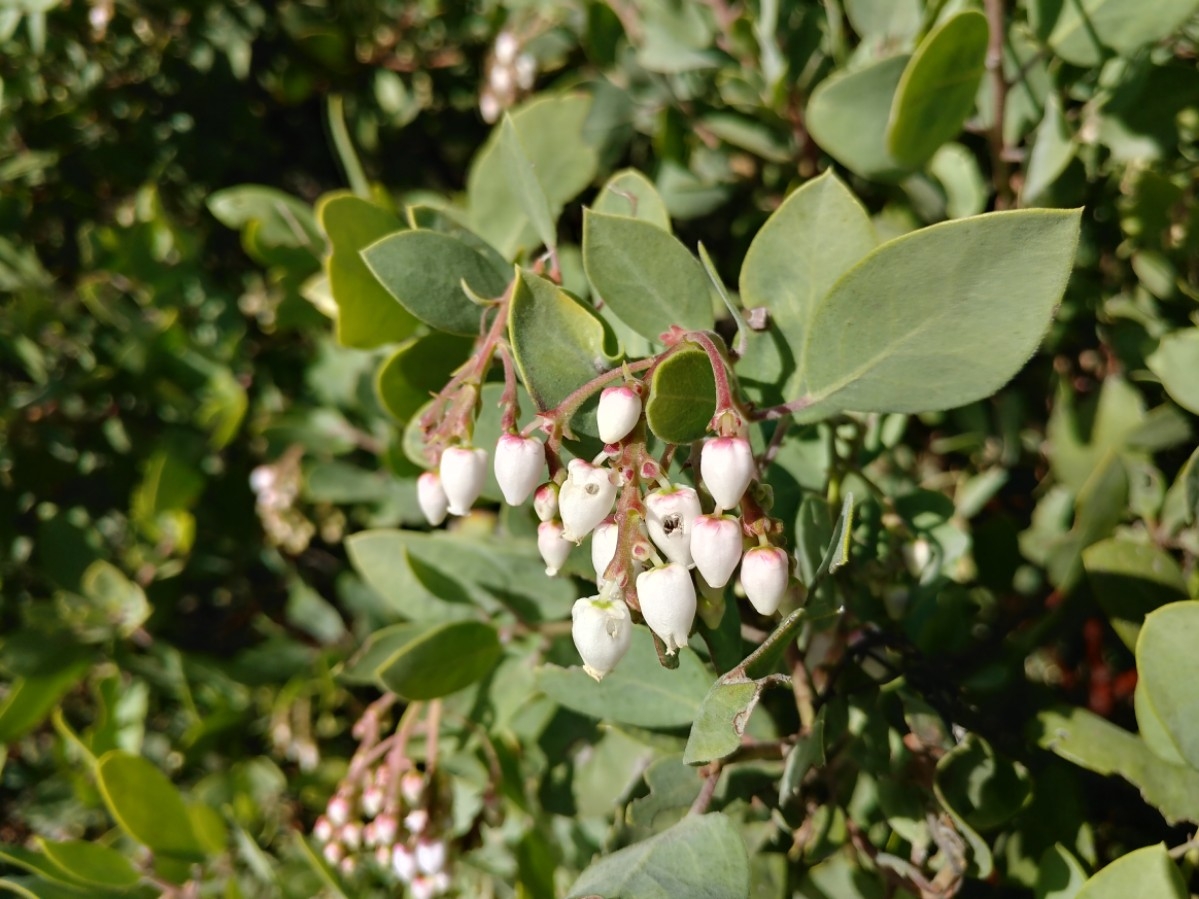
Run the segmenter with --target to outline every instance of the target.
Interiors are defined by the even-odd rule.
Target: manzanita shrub
[[[0,40],[38,63],[2,70],[24,128],[0,121],[0,138],[22,162],[1,172],[20,189],[0,209],[35,223],[30,239],[0,237],[0,274],[19,300],[0,337],[15,360],[0,476],[15,485],[0,660],[0,887],[23,896],[414,896],[851,899],[976,896],[1186,899],[1199,859],[1199,662],[1199,453],[1190,449],[1199,408],[1196,0],[752,3],[374,4],[313,3],[204,5],[166,15],[135,3],[0,11]],[[243,83],[256,104],[316,104],[350,190],[329,189],[328,172],[294,174],[290,147],[276,148],[286,179],[230,187],[225,169],[188,173],[190,116],[145,132],[163,176],[78,228],[82,275],[63,262],[67,218],[41,202],[69,179],[24,146],[69,119],[95,148],[155,107],[136,92],[92,109],[93,90],[150,82],[152,98],[201,95],[216,58],[220,85]],[[231,253],[203,231],[216,221],[238,232],[247,261]],[[89,496],[97,483],[129,494],[128,508]],[[120,184],[116,166],[97,166],[97,196]],[[238,606],[259,588],[285,599]]]

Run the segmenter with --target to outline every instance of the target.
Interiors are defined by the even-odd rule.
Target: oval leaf
[[[1130,899],[1134,897],[1152,897],[1156,899],[1187,899],[1188,893],[1185,883],[1177,867],[1171,860],[1164,846],[1159,844],[1132,851],[1111,863],[1088,880],[1077,894],[1075,899]]]
[[[546,195],[538,179],[535,167],[526,152],[510,115],[505,114],[500,128],[499,147],[509,186],[541,242],[546,247],[553,250],[556,246],[556,217],[551,211]]]
[[[1192,413],[1199,414],[1199,335],[1199,328],[1190,328],[1169,334],[1163,338],[1159,346],[1146,360],[1149,367],[1161,380],[1163,386],[1171,399]]]
[[[397,421],[406,422],[429,401],[430,394],[435,393],[444,387],[456,369],[469,357],[474,342],[463,337],[442,332],[432,332],[402,345],[378,368],[375,380],[375,390],[381,404]]]
[[[1199,679],[1199,662],[1194,649],[1199,645],[1199,601],[1173,602],[1146,616],[1136,647],[1138,674],[1144,685],[1145,697],[1182,756],[1194,768],[1199,768],[1199,692],[1193,687]]]
[[[886,128],[896,91],[910,57],[902,55],[889,58],[858,70],[834,75],[821,83],[812,94],[807,107],[806,120],[811,136],[820,147],[852,171],[864,177],[879,180],[895,180],[905,174],[905,167],[892,156],[886,147]]]
[[[492,670],[503,652],[495,629],[479,621],[457,621],[433,627],[403,645],[378,670],[378,680],[382,686],[408,700],[427,700],[449,695],[481,679]]]
[[[1082,552],[1082,563],[1092,590],[1119,637],[1130,648],[1135,648],[1141,625],[1146,615],[1162,605],[1189,598],[1182,571],[1172,557],[1157,547],[1123,538],[1111,538],[1092,545]]]
[[[805,339],[801,376],[808,402],[825,414],[844,410],[910,412],[950,409],[989,395],[1005,384],[1033,353],[1048,326],[1071,269],[1078,237],[1079,211],[1025,210],[990,214],[939,224],[895,239],[877,248],[842,277],[818,306]]]
[[[654,371],[645,410],[646,420],[651,431],[662,440],[671,443],[683,444],[704,438],[716,408],[716,388],[711,362],[706,352],[698,349],[685,349],[667,358]]]
[[[696,330],[711,328],[714,323],[709,281],[699,261],[673,236],[652,224],[624,216],[608,215],[588,209],[584,217],[583,257],[587,275],[594,289],[615,315],[640,334],[652,340],[676,325],[685,329]]]
[[[601,189],[592,205],[594,212],[631,217],[654,225],[667,232],[671,232],[671,222],[669,213],[657,190],[645,175],[635,169],[625,169],[613,175]]]
[[[139,882],[140,876],[129,860],[116,850],[99,844],[81,841],[53,842],[39,839],[41,851],[51,863],[74,879],[89,886],[122,889],[134,886]]]
[[[477,295],[487,298],[499,297],[507,284],[484,257],[460,240],[444,234],[421,230],[403,232],[380,239],[362,252],[365,262],[378,280],[396,300],[423,322],[442,331],[469,336],[479,333],[481,310],[462,290],[463,280]]]
[[[979,11],[967,10],[950,17],[926,36],[907,65],[896,90],[887,127],[887,148],[891,155],[903,165],[915,168],[923,165],[940,146],[957,135],[971,111],[985,67],[989,30],[986,17]]]
[[[160,770],[144,758],[113,749],[98,761],[96,771],[97,783],[106,805],[116,821],[128,834],[157,853],[190,859],[202,857],[203,853],[193,830],[187,809],[179,792]]]

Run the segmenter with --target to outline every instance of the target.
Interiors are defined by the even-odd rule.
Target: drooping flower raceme
[[[647,625],[665,643],[668,654],[674,654],[681,647],[687,644],[697,607],[695,588],[687,567],[679,563],[672,562],[646,571],[637,576],[636,587],[642,613]]]
[[[645,499],[647,529],[653,542],[668,560],[689,567],[694,564],[691,549],[691,535],[694,522],[701,512],[699,497],[693,488],[685,486],[673,486],[668,489],[660,489],[647,495]]]
[[[545,448],[543,443],[533,438],[523,438],[515,434],[504,434],[498,439],[494,459],[494,470],[497,482],[508,505],[517,506],[523,503],[538,485],[545,467]]]
[[[559,492],[559,510],[564,529],[564,538],[579,543],[610,513],[618,489],[611,479],[610,472],[581,459],[573,459],[568,464],[568,475]]]
[[[438,473],[429,471],[421,474],[417,480],[417,492],[418,504],[428,523],[435,527],[441,524],[445,519],[447,514],[449,501],[442,486],[440,477]]]
[[[587,674],[598,681],[611,671],[628,651],[632,638],[632,622],[627,605],[621,599],[606,599],[602,595],[578,599],[572,608],[572,636]]]
[[[758,546],[747,550],[741,561],[741,584],[751,604],[761,615],[771,615],[776,612],[788,586],[790,575],[788,555],[783,549],[771,546]]]
[[[741,559],[742,549],[742,534],[741,523],[737,518],[726,515],[702,515],[696,518],[692,526],[691,551],[696,567],[707,584],[715,588],[723,587],[728,582]]]
[[[448,510],[450,514],[461,516],[469,513],[471,507],[481,494],[486,478],[487,453],[484,449],[464,447],[449,447],[443,451],[440,463],[440,475],[441,483],[449,502]]]
[[[608,387],[602,391],[597,409],[597,426],[600,439],[606,444],[616,443],[624,439],[635,427],[641,415],[642,405],[640,397],[633,389],[627,386]]]
[[[754,476],[755,466],[751,448],[747,440],[742,437],[717,437],[706,442],[701,452],[700,468],[702,480],[719,508],[723,510],[736,508]]]

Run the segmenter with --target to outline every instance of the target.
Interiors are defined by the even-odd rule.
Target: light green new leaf
[[[177,858],[194,859],[203,857],[204,852],[194,832],[186,806],[179,792],[164,774],[147,759],[118,750],[107,752],[98,762],[96,769],[97,784],[108,809],[123,830],[156,853]]]
[[[703,350],[690,348],[681,351],[664,360],[654,371],[645,408],[646,420],[651,432],[667,443],[686,444],[703,438],[716,409],[716,389],[711,360]]]
[[[56,671],[17,678],[8,684],[8,690],[0,704],[0,745],[11,743],[40,724],[55,706],[61,697],[77,683],[90,666],[90,662],[74,659],[63,665]]]
[[[244,229],[257,222],[258,226],[256,237],[259,242],[269,246],[303,247],[309,249],[314,256],[320,252],[322,239],[311,209],[306,203],[282,191],[266,186],[247,184],[219,190],[209,196],[206,203],[211,213],[228,228]]]
[[[1065,170],[1075,155],[1076,147],[1073,137],[1068,128],[1061,106],[1061,102],[1056,92],[1050,92],[1046,99],[1044,115],[1036,131],[1032,149],[1029,154],[1021,196],[1022,205],[1037,205],[1040,198]]]
[[[988,396],[1003,386],[1030,357],[1048,326],[1071,269],[1078,236],[1079,211],[1026,210],[996,213],[948,222],[907,234],[880,246],[851,268],[834,286],[814,312],[805,339],[802,396],[824,415],[843,410],[911,412],[952,408]],[[803,415],[818,417],[810,407]]]
[[[591,207],[595,212],[631,217],[653,224],[667,232],[671,231],[671,220],[665,204],[651,181],[642,173],[634,169],[624,169],[614,174],[599,191]]]
[[[1188,899],[1189,893],[1181,874],[1162,844],[1157,844],[1132,851],[1122,856],[1101,870],[1083,884],[1075,899],[1165,899]]]
[[[401,341],[411,336],[420,322],[384,288],[369,269],[360,254],[367,247],[385,236],[405,230],[403,222],[392,213],[352,194],[341,192],[324,196],[317,205],[316,216],[328,240],[329,250],[325,265],[329,288],[338,309],[336,320],[337,339],[344,347],[369,348]]]
[[[1060,5],[1060,12],[1048,40],[1050,46],[1058,56],[1075,65],[1087,67],[1098,65],[1109,52],[1127,57],[1142,47],[1168,36],[1199,8],[1197,0],[1069,0]]]
[[[512,112],[511,122],[547,202],[551,221],[556,219],[565,205],[591,183],[598,168],[598,153],[594,138],[585,129],[592,106],[592,98],[582,93],[540,97]],[[511,261],[519,252],[536,246],[539,239],[537,231],[508,179],[506,162],[501,148],[502,128],[496,128],[472,163],[467,180],[469,219],[472,230]]]
[[[989,29],[986,18],[980,11],[967,10],[950,17],[926,36],[908,63],[896,90],[887,127],[886,146],[891,155],[903,165],[914,168],[922,166],[942,144],[956,136],[973,108],[978,87],[985,70]]]
[[[1137,666],[1140,683],[1144,685],[1145,699],[1185,760],[1193,768],[1199,769],[1199,695],[1194,686],[1199,679],[1199,659],[1195,651],[1199,643],[1199,601],[1185,601],[1166,605],[1149,614],[1146,618],[1136,645]]]
[[[551,250],[556,248],[556,223],[544,190],[538,180],[534,165],[526,152],[510,115],[505,114],[500,129],[499,147],[509,186],[544,246]]]
[[[509,336],[516,365],[523,382],[539,411],[551,410],[577,388],[612,367],[617,357],[603,322],[597,314],[553,283],[525,269],[518,269],[516,287],[512,297],[509,315]],[[572,426],[589,434],[594,431],[593,412],[587,412],[573,419]]]
[[[377,671],[377,678],[382,686],[410,701],[427,700],[449,695],[485,677],[495,666],[503,652],[494,628],[482,622],[466,620],[435,625],[402,645]]]
[[[809,131],[816,143],[838,161],[857,174],[873,180],[892,181],[904,176],[906,169],[887,149],[886,132],[894,97],[909,59],[907,54],[888,58],[863,68],[836,74],[820,83],[809,100],[805,118]]]
[[[653,340],[674,325],[690,330],[710,329],[714,323],[709,281],[699,261],[673,236],[655,225],[626,216],[609,215],[586,209],[584,217],[583,255],[587,276],[596,292],[615,315],[643,336]]]
[[[507,284],[484,257],[461,240],[437,232],[418,230],[398,233],[381,239],[362,251],[366,264],[389,293],[412,314],[432,327],[451,333],[470,336],[479,333],[481,310],[462,289],[463,280],[475,294],[487,298],[500,297]]]
[[[142,878],[127,858],[116,850],[100,844],[79,840],[63,842],[55,842],[39,839],[39,845],[43,853],[52,864],[76,881],[94,887],[121,889],[132,887]]]
[[[750,885],[748,857],[741,833],[733,821],[719,813],[703,815],[688,815],[677,824],[656,836],[613,853],[595,862],[583,872],[568,891],[567,899],[582,899],[590,896],[623,897],[629,899],[748,899]]]
[[[1192,413],[1199,414],[1199,328],[1190,328],[1171,333],[1164,337],[1158,347],[1146,360],[1148,366],[1161,380],[1166,391],[1175,402]]]
[[[1147,614],[1165,604],[1188,598],[1186,583],[1181,570],[1172,557],[1154,545],[1117,537],[1104,540],[1085,549],[1082,554],[1082,563],[1092,590],[1117,634],[1130,649],[1135,648],[1143,620]]]

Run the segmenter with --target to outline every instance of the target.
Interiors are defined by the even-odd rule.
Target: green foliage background
[[[408,623],[448,628],[473,657],[492,643],[446,622],[487,619],[503,634],[502,660],[444,702],[442,788],[452,794],[455,886],[462,896],[651,895],[697,873],[714,896],[1130,896],[1124,878],[1163,898],[1194,891],[1199,794],[1196,705],[1199,303],[1199,25],[1193,0],[1031,0],[989,5],[951,0],[831,0],[790,4],[325,2],[127,3],[0,2],[0,635],[0,885],[20,895],[214,895],[234,896],[393,895],[397,887],[368,869],[342,880],[305,839],[354,754],[353,724],[381,691],[367,650],[408,646]],[[586,299],[605,277],[602,227],[638,196],[637,218],[706,251],[747,308],[775,303],[805,268],[763,286],[738,275],[754,238],[792,190],[831,167],[860,198],[881,240],[997,208],[1083,208],[1074,272],[1048,334],[1027,366],[993,397],[940,412],[859,391],[849,409],[888,409],[798,424],[783,443],[769,479],[804,583],[812,584],[846,493],[859,499],[849,562],[808,598],[822,618],[799,642],[819,700],[817,719],[801,722],[788,690],[764,692],[748,733],[764,749],[728,759],[706,816],[685,816],[702,789],[688,732],[725,660],[687,651],[677,671],[660,669],[645,632],[602,690],[584,679],[561,624],[591,572],[572,560],[574,581],[543,578],[529,515],[491,506],[450,535],[430,536],[416,507],[411,419],[470,350],[458,322],[406,344],[421,318],[404,299],[458,286],[386,276],[361,247],[405,225],[475,238],[482,273],[556,242],[565,288]],[[593,320],[569,302],[524,334],[569,333],[599,356],[646,354],[670,307],[703,328],[713,313],[679,284],[708,284],[691,258],[663,280],[663,299]],[[740,378],[756,402],[791,401],[798,386],[771,368],[770,336],[754,333]],[[499,33],[516,34],[536,73],[528,89],[496,75]],[[1003,120],[997,121],[986,20],[1002,21]],[[530,352],[525,384],[537,401],[563,370]],[[475,438],[483,446],[499,432],[490,383]],[[521,133],[492,130],[480,112],[510,106]],[[1002,271],[1013,297],[1032,280],[1017,256]],[[805,330],[780,304],[772,321],[789,341]],[[727,646],[734,664],[752,648],[733,620]],[[514,138],[546,195],[531,198]],[[997,267],[983,242],[965,268]],[[865,284],[870,289],[927,296],[909,284]],[[250,480],[269,465],[274,502]],[[656,701],[631,699],[646,682],[662,686]],[[747,635],[774,626],[745,612]]]

